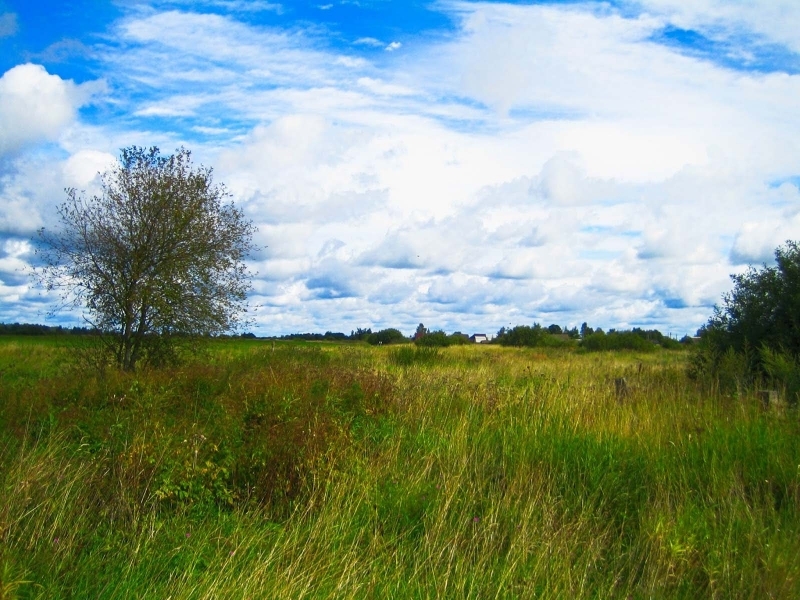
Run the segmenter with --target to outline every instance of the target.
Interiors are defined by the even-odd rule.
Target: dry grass
[[[394,348],[319,344],[266,346],[257,342],[227,342],[211,348],[206,356],[173,371],[76,377],[62,349],[25,342],[0,343],[2,450],[0,454],[0,578],[3,597],[344,598],[593,598],[800,597],[800,442],[796,413],[763,413],[754,400],[709,396],[684,378],[682,353],[610,354],[459,346],[398,362]],[[618,399],[613,380],[625,376],[631,393]]]

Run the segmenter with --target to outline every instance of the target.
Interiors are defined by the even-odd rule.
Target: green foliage
[[[399,537],[416,539],[424,535],[426,522],[428,516],[435,504],[437,490],[430,483],[406,482],[395,479],[390,479],[379,482],[377,489],[376,507],[378,522],[382,534],[391,537]]]
[[[351,331],[350,340],[366,340],[372,332],[371,328],[360,328],[360,327],[355,330]]]
[[[398,330],[394,328],[388,328],[368,335],[366,339],[369,344],[374,345],[382,345],[402,343],[408,342],[408,339]]]
[[[55,233],[41,228],[38,253],[44,266],[35,273],[47,289],[61,292],[64,303],[85,307],[87,320],[104,335],[103,340],[119,366],[132,371],[140,359],[156,365],[171,361],[173,341],[187,336],[216,335],[236,328],[251,284],[244,261],[252,246],[254,227],[234,205],[222,203],[227,195],[223,187],[213,184],[211,169],[193,168],[190,151],[182,148],[169,157],[162,156],[157,148],[146,149],[133,146],[122,150],[119,163],[101,177],[102,195],[87,198],[74,189],[67,189],[67,200],[57,209],[61,227]]]
[[[797,404],[800,399],[800,358],[794,356],[787,352],[778,352],[765,346],[761,348],[760,357],[762,367],[768,379],[784,388],[786,397],[791,404]]]
[[[419,346],[426,347],[446,347],[451,345],[451,340],[444,331],[439,330],[437,331],[429,332],[417,338],[414,343]]]
[[[737,352],[742,352],[746,346],[755,347],[765,346],[773,350],[783,350],[795,356],[800,355],[800,247],[797,242],[787,241],[785,245],[775,250],[775,266],[764,265],[761,269],[750,267],[745,273],[731,276],[735,288],[723,296],[722,305],[715,308],[715,312],[707,324],[705,333],[710,343],[721,351],[731,347]]]
[[[461,334],[457,332],[448,336],[443,330],[430,331],[429,333],[426,329],[426,332],[415,337],[414,343],[418,346],[423,347],[446,347],[454,345],[465,345],[471,343],[468,336]]]
[[[297,333],[284,335],[277,339],[289,341],[295,341],[299,340],[310,341],[343,341],[349,338],[343,332],[336,332],[326,331],[324,334],[320,333]],[[361,339],[359,338],[351,338],[352,339]]]
[[[539,324],[535,324],[531,326],[520,325],[509,330],[502,328],[494,342],[504,346],[529,347],[558,347],[567,345],[570,343],[551,334]]]
[[[392,351],[389,356],[391,362],[399,366],[407,367],[416,364],[431,364],[437,362],[441,357],[439,347],[433,346],[423,346],[418,347],[404,346]]]
[[[33,336],[56,335],[88,335],[98,333],[86,327],[76,327],[68,328],[61,326],[49,326],[37,324],[19,323],[8,324],[0,323],[0,335],[14,335]]]
[[[795,398],[798,388],[796,364],[800,355],[800,247],[797,242],[787,241],[785,245],[775,249],[775,266],[764,265],[758,269],[751,266],[745,273],[731,276],[734,286],[732,291],[723,295],[722,304],[715,307],[714,314],[700,331],[701,341],[697,346],[690,371],[695,376],[713,380],[725,388],[742,387],[763,379],[787,388],[790,398]]]
[[[586,335],[581,342],[581,348],[591,351],[629,350],[641,352],[652,352],[656,348],[655,344],[633,331],[610,332],[607,334],[602,331]]]
[[[447,336],[449,345],[464,345],[471,344],[470,338],[465,334],[459,332],[455,332]]]

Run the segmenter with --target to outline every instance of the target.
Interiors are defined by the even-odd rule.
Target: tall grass
[[[681,352],[582,354],[564,350],[451,347],[418,357],[392,348],[325,344],[283,345],[230,341],[212,346],[205,356],[176,369],[135,374],[78,372],[71,366],[68,349],[13,341],[0,346],[0,487],[0,590],[4,597],[343,598],[593,598],[800,597],[800,430],[796,412],[764,412],[755,399],[710,395],[687,380]],[[613,383],[625,376],[632,393],[618,399]]]

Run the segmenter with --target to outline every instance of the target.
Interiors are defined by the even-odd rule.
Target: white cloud
[[[66,81],[55,75],[51,75],[40,65],[27,64],[14,67],[0,77],[0,130],[4,131],[0,139],[0,156],[18,150],[27,144],[44,140],[54,140],[62,130],[74,120],[78,108],[87,103],[94,93],[102,89],[102,85],[96,82],[78,85],[69,80]]]
[[[387,83],[379,80],[368,77],[362,77],[357,80],[358,86],[374,94],[381,96],[413,96],[416,92],[412,89],[405,86]]]
[[[364,51],[391,47],[376,38],[356,39],[357,53],[333,49],[319,31],[250,26],[229,16],[171,11],[130,12],[117,26],[119,44],[109,43],[100,54],[125,119],[117,126],[61,125],[60,144],[69,155],[55,175],[38,175],[32,158],[1,185],[0,227],[29,229],[51,215],[42,189],[87,182],[115,148],[134,143],[175,147],[186,138],[260,228],[252,268],[259,272],[253,299],[260,332],[395,326],[410,332],[421,319],[426,325],[490,331],[535,320],[622,327],[636,324],[692,331],[704,321],[739,263],[771,256],[774,246],[800,234],[800,195],[793,183],[800,154],[800,76],[738,72],[679,53],[652,40],[668,21],[679,26],[742,28],[750,8],[730,9],[715,1],[685,3],[652,1],[642,16],[629,17],[608,7],[458,3],[446,7],[456,19],[456,30],[431,42],[423,38],[393,57]],[[752,29],[775,41],[783,39],[773,17],[757,17]],[[174,131],[155,128],[173,116]]]
[[[731,252],[731,261],[736,264],[750,264],[773,263],[775,249],[788,240],[797,240],[800,234],[800,212],[788,218],[763,220],[743,223],[736,236]]]
[[[68,158],[63,165],[64,178],[67,186],[74,187],[78,189],[84,190],[101,174],[115,165],[117,158],[106,152],[101,152],[94,150],[81,150]]]
[[[390,52],[395,51],[401,48],[402,47],[402,43],[397,41],[391,41],[385,48],[385,50]]]
[[[800,6],[793,0],[771,0],[767,2],[760,0],[742,0],[735,2],[723,0],[636,0],[636,4],[656,15],[667,18],[678,27],[689,29],[699,29],[712,37],[727,34],[754,34],[769,42],[783,44],[795,52],[800,52],[800,40],[797,35],[800,25]]]
[[[357,39],[352,43],[355,45],[362,45],[376,47],[383,47],[386,45],[382,41],[372,37],[362,37]]]

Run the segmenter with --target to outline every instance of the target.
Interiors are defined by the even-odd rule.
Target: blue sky
[[[800,5],[793,1],[652,0],[605,2],[336,1],[288,2],[256,0],[0,1],[0,321],[75,322],[79,312],[45,315],[53,299],[31,285],[25,273],[34,258],[30,241],[37,228],[51,226],[65,186],[97,193],[98,177],[125,145],[189,146],[198,163],[208,164],[259,228],[258,242],[266,247],[253,256],[252,330],[266,334],[395,326],[410,334],[417,324],[471,332],[534,322],[610,327],[653,326],[678,335],[695,331],[730,285],[729,274],[770,259],[776,245],[800,235]]]

